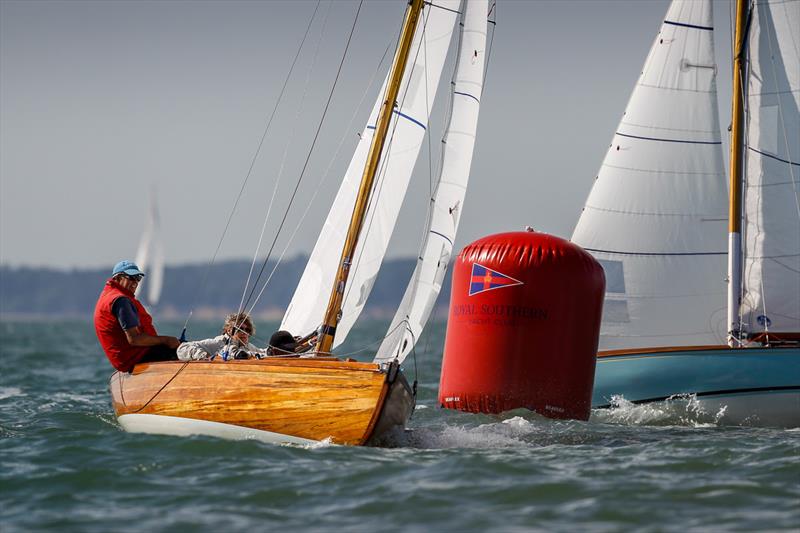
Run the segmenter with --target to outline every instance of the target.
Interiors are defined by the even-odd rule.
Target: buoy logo
[[[469,291],[468,295],[470,296],[490,290],[514,286],[524,284],[520,281],[476,263],[473,263]]]

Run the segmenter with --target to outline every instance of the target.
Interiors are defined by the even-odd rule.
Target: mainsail
[[[441,171],[431,204],[427,234],[413,274],[401,304],[392,321],[386,338],[379,348],[375,361],[383,362],[395,359],[402,361],[411,350],[427,322],[441,288],[451,254],[467,187],[476,135],[485,64],[488,0],[465,1],[459,38],[460,46],[451,86],[451,106],[448,123],[443,138],[443,151]]]
[[[366,219],[364,232],[352,258],[352,268],[337,330],[334,346],[341,344],[361,311],[371,290],[387,248],[428,125],[428,121],[454,27],[459,0],[443,0],[426,8],[425,15],[414,36],[410,57],[390,126],[391,137],[382,157],[376,187]],[[297,334],[308,334],[319,326],[329,298],[329,289],[333,284],[362,173],[386,86],[385,81],[347,171],[304,272],[283,319],[281,328]]]
[[[151,306],[155,306],[159,301],[163,283],[164,265],[164,249],[162,240],[155,188],[152,188],[150,195],[149,207],[144,230],[140,240],[135,260],[136,264],[146,273],[146,277],[137,288],[136,294],[145,293],[144,301]]]
[[[800,21],[800,1],[796,0],[756,1],[752,11],[748,38],[747,125],[745,154],[744,211],[743,295],[740,311],[743,330],[751,334],[767,331],[778,332],[800,332]]]
[[[607,286],[600,349],[716,344],[724,340],[726,288],[724,277],[726,253],[727,192],[718,117],[711,1],[674,0],[670,5],[571,239],[594,255],[605,268]]]

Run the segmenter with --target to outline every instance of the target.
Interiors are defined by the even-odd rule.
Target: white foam
[[[21,389],[16,387],[0,387],[0,400],[11,398],[19,396],[25,396]]]
[[[592,419],[596,421],[632,425],[678,425],[692,427],[711,427],[719,425],[727,410],[727,406],[722,404],[716,412],[710,412],[705,409],[695,394],[680,394],[671,396],[664,401],[644,404],[635,404],[627,400],[622,396],[611,396],[611,407],[607,409],[597,409],[592,412]]]

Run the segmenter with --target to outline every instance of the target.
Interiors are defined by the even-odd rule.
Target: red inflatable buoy
[[[585,420],[589,417],[606,276],[601,266],[588,252],[566,240],[543,233],[528,231],[498,234],[483,238],[465,247],[456,259],[453,271],[450,309],[439,392],[439,402],[444,407],[471,412],[497,413],[522,406],[552,418],[572,418]]]

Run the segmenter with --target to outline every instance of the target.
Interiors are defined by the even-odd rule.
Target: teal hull
[[[721,423],[744,424],[763,426],[800,427],[800,348],[758,348],[736,349],[716,347],[710,348],[604,355],[598,356],[592,404],[593,409],[611,407],[616,396],[634,404],[661,402],[676,396],[690,395],[710,412],[724,411]]]

